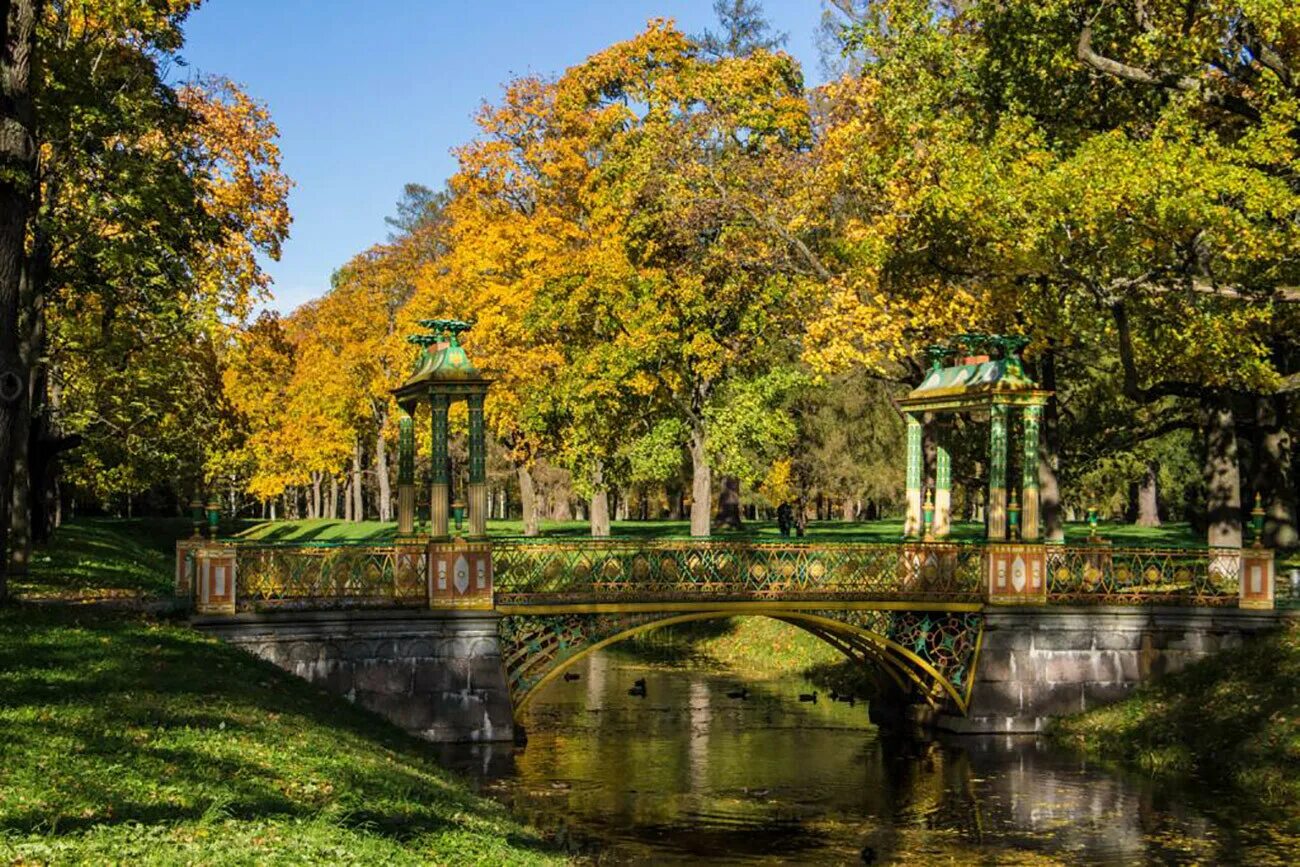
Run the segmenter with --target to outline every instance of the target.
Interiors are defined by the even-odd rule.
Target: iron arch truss
[[[768,616],[806,630],[858,663],[874,668],[906,691],[908,687],[933,705],[945,704],[964,714],[967,710],[983,634],[984,616],[977,606],[960,606],[961,610],[920,610],[879,607],[801,607],[771,603],[735,603],[714,605],[658,607],[616,606],[512,606],[499,608],[501,648],[515,712],[522,710],[541,688],[587,655],[641,633],[679,623],[742,616]]]

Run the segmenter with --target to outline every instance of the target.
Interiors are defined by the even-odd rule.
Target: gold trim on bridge
[[[720,612],[741,614],[809,610],[938,611],[956,613],[975,613],[985,610],[985,604],[976,602],[932,602],[877,600],[743,600],[720,602],[695,602],[673,601],[629,603],[577,602],[545,604],[517,603],[498,604],[494,610],[502,615],[613,614],[695,612]]]

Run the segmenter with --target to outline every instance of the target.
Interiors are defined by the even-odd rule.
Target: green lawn
[[[176,540],[191,534],[191,522],[174,519],[136,519],[84,518],[67,522],[56,530],[50,544],[33,552],[29,575],[15,578],[10,591],[27,597],[153,595],[171,593]]]
[[[436,766],[432,750],[384,721],[254,658],[173,622],[92,605],[27,604],[0,607],[0,863],[172,863],[533,864],[562,860],[536,834],[515,822],[501,806],[472,794],[460,780]],[[79,521],[61,528],[52,547],[42,552],[36,588],[107,588],[165,592],[170,580],[170,546],[174,527]]]
[[[396,523],[375,521],[351,522],[329,519],[254,522],[237,534],[240,539],[286,542],[337,542],[390,543],[396,536]],[[1202,540],[1184,523],[1168,524],[1159,528],[1143,528],[1117,523],[1099,524],[1099,534],[1118,545],[1131,544],[1148,546],[1201,544]],[[885,542],[896,541],[902,537],[902,521],[892,519],[872,522],[811,522],[805,538],[809,541],[860,540]],[[689,538],[689,523],[684,521],[651,520],[647,521],[616,521],[611,524],[611,535],[616,538]],[[590,535],[589,523],[582,521],[553,522],[545,521],[540,523],[540,536],[544,538],[584,538]],[[775,522],[747,522],[743,531],[721,533],[713,538],[776,540],[781,539]],[[522,536],[523,526],[521,521],[490,521],[488,527],[489,535],[495,537]],[[960,540],[976,540],[983,537],[983,524],[966,522],[954,525],[953,538]],[[1073,523],[1066,527],[1067,541],[1081,541],[1089,535],[1087,524]]]
[[[1225,652],[1144,687],[1126,701],[1057,722],[1051,737],[1095,756],[1135,764],[1155,773],[1170,775],[1198,774],[1226,780],[1240,787],[1247,797],[1300,811],[1300,622],[1293,622],[1274,635],[1247,642],[1241,649]]]

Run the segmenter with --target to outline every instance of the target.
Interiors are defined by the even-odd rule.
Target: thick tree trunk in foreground
[[[332,475],[330,479],[329,492],[329,499],[325,509],[325,517],[332,520],[338,518],[338,506],[339,496],[338,477]]]
[[[377,419],[378,430],[375,440],[375,456],[378,496],[378,508],[379,520],[385,522],[392,520],[391,487],[386,446],[383,431],[386,420],[386,412],[381,412]]]
[[[1226,399],[1208,403],[1205,409],[1205,455],[1204,472],[1207,490],[1207,541],[1210,546],[1240,547],[1242,539],[1240,490],[1240,472],[1233,410]]]
[[[740,479],[734,476],[728,475],[723,477],[719,501],[718,524],[729,529],[738,530],[742,529]]]
[[[1136,515],[1135,522],[1138,526],[1147,527],[1157,527],[1161,525],[1159,513],[1158,484],[1158,465],[1153,459],[1146,462],[1144,474],[1136,486]]]
[[[595,537],[608,537],[610,533],[610,522],[609,493],[604,484],[603,469],[598,465],[593,472],[592,484],[594,489],[590,499],[589,515],[591,535]]]
[[[706,448],[705,432],[697,427],[692,433],[689,448],[692,465],[692,495],[690,521],[690,536],[695,537],[708,537],[711,531],[711,498],[712,475]]]
[[[22,284],[26,263],[26,232],[37,188],[35,180],[37,154],[34,108],[30,86],[35,46],[35,28],[40,12],[40,0],[8,0],[0,4],[3,49],[0,55],[0,185],[0,602],[7,600],[7,555],[11,486],[14,470],[16,422],[27,410],[28,377],[19,352],[18,326],[21,309]]]
[[[530,470],[526,465],[520,464],[516,467],[521,493],[521,504],[524,536],[537,536],[539,531],[538,526],[538,500],[534,480]]]
[[[842,501],[842,511],[841,520],[845,522],[851,522],[856,520],[858,501],[852,497],[845,497]]]

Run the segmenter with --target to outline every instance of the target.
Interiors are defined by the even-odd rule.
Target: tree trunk
[[[365,519],[362,483],[363,483],[362,464],[363,457],[361,440],[358,436],[354,441],[354,451],[352,461],[351,479],[352,489],[352,519],[359,522]]]
[[[1292,548],[1300,541],[1297,527],[1292,470],[1292,444],[1287,425],[1288,408],[1285,396],[1281,395],[1258,396],[1256,404],[1256,416],[1258,428],[1254,490],[1258,492],[1266,514],[1263,533],[1263,544],[1270,548]]]
[[[1158,464],[1153,460],[1147,460],[1144,473],[1137,486],[1136,495],[1136,525],[1144,527],[1157,527],[1161,525],[1159,513],[1158,488]]]
[[[9,516],[10,520],[8,574],[17,577],[27,576],[32,548],[31,502],[32,488],[31,442],[31,424],[30,403],[24,401],[26,405],[18,407],[12,422],[13,438],[12,442],[11,489]]]
[[[525,536],[537,536],[539,532],[538,523],[538,499],[534,481],[529,468],[525,464],[520,464],[516,467],[521,493],[521,503],[523,530]]]
[[[334,520],[338,518],[338,508],[339,494],[338,477],[331,474],[329,488],[329,499],[325,509],[325,516],[329,519]]]
[[[1205,442],[1206,448],[1204,470],[1207,492],[1207,541],[1210,546],[1240,547],[1242,542],[1240,488],[1240,472],[1233,410],[1226,398],[1209,404],[1205,409]]]
[[[35,32],[40,0],[8,0],[0,9],[3,14],[3,51],[0,55],[0,164],[6,168],[0,175],[0,602],[7,600],[7,550],[9,531],[9,507],[14,466],[17,420],[27,411],[28,379],[19,350],[19,321],[22,310],[22,283],[26,266],[26,234],[38,187],[36,182],[37,154],[35,116],[30,84],[36,45]]]
[[[668,519],[672,521],[678,521],[682,519],[683,515],[682,501],[683,493],[680,487],[674,485],[666,486],[666,495],[668,503]]]
[[[1042,429],[1040,439],[1038,475],[1040,492],[1040,517],[1044,541],[1054,543],[1064,542],[1064,523],[1062,519],[1059,482],[1060,460],[1060,416],[1058,403],[1055,395],[1057,384],[1056,357],[1054,349],[1049,347],[1043,354],[1041,368],[1041,387],[1054,393],[1044,408]]]
[[[724,475],[722,481],[722,488],[719,499],[719,505],[718,524],[729,529],[736,530],[742,529],[740,481],[738,477],[730,475]]]
[[[386,411],[381,411],[377,417],[378,430],[375,440],[375,460],[378,489],[378,510],[379,520],[385,522],[392,520],[391,496],[391,487],[386,447],[383,431],[386,420]]]
[[[711,525],[711,496],[712,474],[706,447],[706,433],[701,426],[696,426],[692,431],[689,448],[692,465],[692,496],[690,518],[690,536],[695,537],[706,537],[710,535]]]
[[[593,492],[590,498],[589,516],[591,536],[599,538],[610,536],[610,521],[609,492],[604,483],[603,468],[598,462],[592,473],[591,483]]]
[[[321,517],[321,490],[322,480],[320,471],[311,473],[311,493],[308,505],[308,517],[311,519],[316,519]]]
[[[842,501],[842,521],[847,522],[855,521],[857,513],[856,500],[852,497],[845,497]]]

